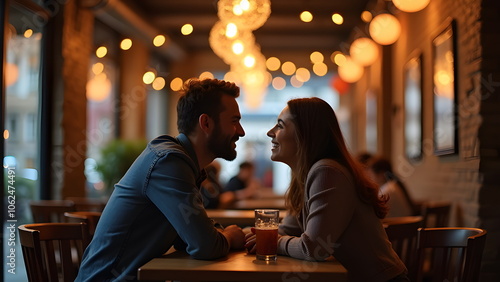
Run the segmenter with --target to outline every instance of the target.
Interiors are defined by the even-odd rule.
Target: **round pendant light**
[[[384,45],[389,45],[394,43],[399,38],[401,31],[401,26],[397,18],[390,14],[384,13],[374,17],[369,26],[369,33],[373,40],[379,44]]]

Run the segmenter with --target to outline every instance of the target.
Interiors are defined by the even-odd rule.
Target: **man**
[[[254,196],[257,192],[260,185],[254,177],[255,168],[253,163],[246,161],[239,164],[239,170],[238,174],[232,177],[227,183],[224,189],[225,193],[232,192],[236,200],[240,200],[250,198]]]
[[[103,212],[91,243],[86,250],[76,281],[136,281],[137,269],[151,259],[162,255],[176,242],[185,243],[185,250],[195,259],[213,259],[226,255],[231,248],[236,249],[243,248],[244,235],[239,227],[232,225],[224,229],[214,227],[214,223],[207,216],[202,203],[199,187],[204,178],[203,168],[218,157],[233,161],[236,156],[236,141],[245,134],[240,122],[241,117],[236,99],[239,95],[239,89],[236,84],[214,79],[192,80],[185,84],[184,92],[177,104],[179,136],[173,137],[164,135],[152,140],[116,186]]]

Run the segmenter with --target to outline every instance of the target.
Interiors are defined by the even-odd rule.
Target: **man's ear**
[[[203,132],[204,132],[207,134],[211,133],[214,127],[214,123],[213,119],[206,114],[202,114],[199,118],[199,126]]]

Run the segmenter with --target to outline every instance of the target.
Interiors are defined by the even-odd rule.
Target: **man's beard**
[[[236,151],[232,147],[232,143],[237,141],[238,137],[230,136],[224,136],[222,139],[222,134],[219,125],[217,125],[212,135],[208,141],[208,147],[211,152],[214,153],[216,158],[222,158],[226,160],[231,161],[235,159],[237,154]]]

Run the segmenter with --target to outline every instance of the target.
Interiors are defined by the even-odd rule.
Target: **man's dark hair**
[[[239,166],[240,170],[243,169],[249,169],[254,168],[254,164],[253,163],[248,161],[246,161],[242,162]]]
[[[212,118],[217,123],[219,119],[219,115],[224,109],[221,103],[221,99],[222,95],[229,95],[236,98],[239,96],[239,87],[233,83],[216,79],[206,79],[202,80],[194,79],[186,81],[181,92],[181,96],[177,105],[177,124],[179,132],[188,135],[195,129],[200,115],[206,114]]]

